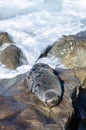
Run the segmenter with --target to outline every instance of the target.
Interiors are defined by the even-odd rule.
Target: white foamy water
[[[24,65],[20,67],[19,67],[15,70],[11,70],[7,69],[4,65],[0,64],[0,78],[10,78],[22,73],[24,73],[30,70],[32,66],[36,63],[38,58],[43,51],[50,45],[51,45],[60,38],[62,37],[62,35],[74,34],[78,32],[86,29],[86,0],[0,0],[0,31],[4,31],[9,33],[15,43],[14,44],[18,46],[22,50],[26,57],[28,61],[28,65]],[[46,58],[42,58],[44,59],[37,62],[41,62],[46,63],[48,64],[54,68],[55,66],[60,64],[59,60],[54,58],[50,59]],[[59,67],[63,67],[62,65]]]

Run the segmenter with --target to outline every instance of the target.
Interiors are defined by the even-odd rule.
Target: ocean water
[[[28,65],[24,65],[19,67],[15,70],[11,70],[7,69],[4,65],[0,64],[0,79],[9,78],[11,78],[19,74],[25,73],[25,72],[29,71],[34,64],[38,62],[48,63],[51,67],[55,68],[56,65],[59,65],[59,67],[63,67],[65,66],[61,65],[59,59],[55,59],[54,57],[50,59],[46,58],[44,58],[41,60],[37,61],[37,60],[40,55],[49,45],[53,45],[54,42],[58,40],[64,35],[74,34],[80,31],[86,30],[86,0],[0,0],[0,31],[8,32],[9,36],[10,35],[14,42],[13,44],[14,44],[20,48],[22,48],[21,49],[25,55],[28,61]]]

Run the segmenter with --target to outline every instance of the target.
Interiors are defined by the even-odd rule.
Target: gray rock
[[[15,87],[16,89],[17,87],[18,86],[23,82],[27,75],[26,72],[25,74],[21,74],[12,78],[8,79],[10,78],[6,79],[8,78],[4,79],[0,79],[0,95],[10,95],[14,94]],[[18,91],[17,89],[16,94]]]

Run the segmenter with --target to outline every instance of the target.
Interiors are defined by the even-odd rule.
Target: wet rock
[[[26,128],[30,127],[28,128],[33,127],[36,128],[34,127],[42,128],[40,127],[44,124],[42,123],[45,123],[45,118],[44,120],[42,115],[41,117],[41,114],[38,110],[33,107],[32,108],[32,109],[29,108],[24,110],[16,119],[14,122],[14,123],[19,125],[20,127],[25,128]]]
[[[71,69],[67,70],[68,69],[62,69],[56,68],[56,69],[58,72],[58,74],[60,78],[64,83],[64,91],[66,91],[66,92],[69,96],[69,97],[73,98],[75,92],[75,95],[76,97],[79,91],[79,87],[81,86],[81,82],[79,77],[77,76],[77,72],[75,70]],[[79,73],[79,68],[78,71]],[[73,92],[73,96],[72,94]]]
[[[86,119],[84,120],[83,120],[80,122],[78,130],[86,130]]]
[[[57,72],[56,70],[55,75],[58,75],[60,79],[61,83],[61,84],[63,88],[64,93],[63,94],[62,101],[55,107],[51,108],[51,113],[49,117],[48,116],[48,120],[50,116],[52,121],[51,122],[51,123],[55,123],[57,126],[58,129],[59,127],[59,123],[61,126],[60,130],[61,129],[68,126],[71,119],[72,115],[74,111],[73,107],[72,106],[72,100],[76,99],[76,98],[78,95],[78,91],[77,91],[79,88],[81,84],[79,79],[78,78],[72,70],[68,71],[69,70],[61,70]],[[45,64],[39,64],[41,65],[40,68],[41,70],[43,67],[48,69],[49,66],[42,66]],[[53,77],[53,70],[49,68],[50,72],[50,75],[51,73]],[[38,69],[37,71],[35,67],[35,70],[33,66],[34,73],[35,75],[35,71],[38,72],[40,71]],[[35,76],[33,76],[33,81],[35,81]],[[42,111],[43,106],[41,109]],[[40,74],[39,78],[41,76]],[[46,77],[45,81],[47,79]],[[32,71],[31,73],[33,73]],[[64,125],[65,123],[65,127]],[[52,81],[52,78],[51,79]]]
[[[71,122],[71,127],[72,129],[81,130],[85,130],[86,128],[86,124],[85,126],[86,122],[86,90],[85,90],[81,88],[80,87],[79,93],[77,98],[73,104],[75,111],[74,117],[73,118]]]
[[[24,55],[20,49],[14,45],[11,45],[9,46],[2,51],[0,56],[0,60],[2,64],[7,65],[5,66],[11,69],[15,69],[19,66],[24,65],[22,64],[27,64],[27,61]]]
[[[73,106],[75,110],[75,113],[73,118],[71,122],[71,129],[81,130],[85,130],[86,128],[85,123],[86,125],[86,86],[85,82],[86,72],[86,67],[85,67],[81,69],[79,68],[78,68],[72,71],[74,71],[74,72],[79,78],[81,82],[81,86],[79,90],[78,96],[74,102],[73,101]]]
[[[3,124],[0,123],[0,130],[16,130],[16,127],[14,126],[7,125]]]
[[[15,118],[15,114],[16,115],[22,110],[26,107],[22,106],[20,105],[22,104],[20,104],[11,96],[5,98],[4,96],[0,96],[0,121],[5,119],[9,119],[7,118],[11,119],[14,115]]]
[[[86,53],[86,38],[82,36],[84,35],[81,34],[77,34],[75,35],[71,35],[63,37],[60,41],[55,43],[55,44],[48,53],[47,56],[50,57],[54,56],[55,57],[60,59],[61,60],[61,64],[62,63],[69,68],[81,67],[85,67],[86,65],[86,59],[85,61]],[[83,34],[85,33],[86,35],[86,32],[83,32]]]
[[[74,71],[77,76],[78,77],[79,77],[81,83],[81,87],[85,89],[86,87],[86,67],[82,68],[78,68],[74,69]]]
[[[4,32],[0,32],[0,49],[1,47],[0,52],[0,62],[6,66],[7,67],[11,69],[15,69],[19,66],[24,65],[22,64],[27,64],[27,61],[25,56],[22,52],[17,46],[13,45],[12,46],[12,42],[13,42],[8,34],[9,33]]]
[[[42,101],[40,101],[38,97],[29,90],[27,86],[26,81],[23,82],[19,85],[18,86],[11,89],[11,85],[10,88],[8,90],[9,95],[4,94],[4,96],[0,96],[0,113],[1,111],[0,118],[0,126],[1,128],[3,127],[8,130],[8,129],[17,130],[50,130],[54,129],[57,130],[61,130],[66,129],[69,125],[72,117],[74,113],[73,102],[76,98],[77,94],[76,88],[79,88],[80,86],[81,85],[79,80],[75,74],[73,70],[69,70],[57,69],[56,71],[55,69],[53,76],[54,74],[60,78],[61,84],[63,87],[64,88],[63,91],[62,99],[59,104],[54,107],[50,108],[45,106]],[[52,74],[53,73],[53,69],[45,65],[44,68],[49,69],[50,74]],[[41,68],[42,70],[43,68],[43,64]],[[20,91],[17,93],[18,89]],[[38,71],[37,69],[36,71]],[[7,111],[6,109],[7,107]],[[0,129],[2,130],[4,129]],[[79,70],[78,71],[79,73]],[[5,87],[5,84],[4,85]]]
[[[12,43],[12,41],[9,36],[6,32],[0,32],[0,46],[4,44],[5,43]]]
[[[16,77],[10,78],[8,79],[7,77],[6,79],[0,79],[0,93],[1,95],[14,95],[14,94],[18,94],[20,91],[23,91],[23,87],[22,88],[18,86],[21,84],[21,86],[25,86],[23,85],[23,82],[25,79],[26,78],[27,74],[25,73],[25,74],[20,74],[21,75],[15,76]],[[21,83],[22,83],[22,84]]]
[[[76,36],[77,38],[82,40],[86,40],[86,31],[82,31],[76,34]]]
[[[82,83],[82,86],[85,90],[86,88],[86,74],[85,77]]]
[[[47,130],[49,130],[47,129],[52,130],[52,128],[59,129],[57,130],[62,130],[68,126],[74,111],[73,110],[72,106],[72,102],[66,95],[63,97],[63,101],[57,106],[50,109],[50,108],[44,106],[42,102],[40,102],[38,98],[31,93],[29,92],[30,93],[26,92],[28,93],[24,93],[20,95],[16,96],[16,100],[17,98],[18,102],[21,102],[21,104],[26,104],[28,105],[28,109],[26,109],[18,115],[17,114],[17,118],[14,119],[13,124],[14,124],[24,129],[28,128],[27,127],[31,129],[32,128],[39,128],[36,130],[45,130],[43,129]]]

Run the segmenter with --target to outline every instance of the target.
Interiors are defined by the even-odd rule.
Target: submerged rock
[[[54,56],[55,57],[60,59],[61,60],[61,64],[62,63],[69,68],[81,67],[85,67],[86,65],[86,59],[85,61],[86,53],[86,38],[82,36],[84,35],[81,34],[80,33],[75,35],[64,36],[60,41],[55,43],[54,45],[48,53],[47,56],[50,57]],[[86,36],[86,32],[84,32],[82,33],[84,34],[85,33]]]

